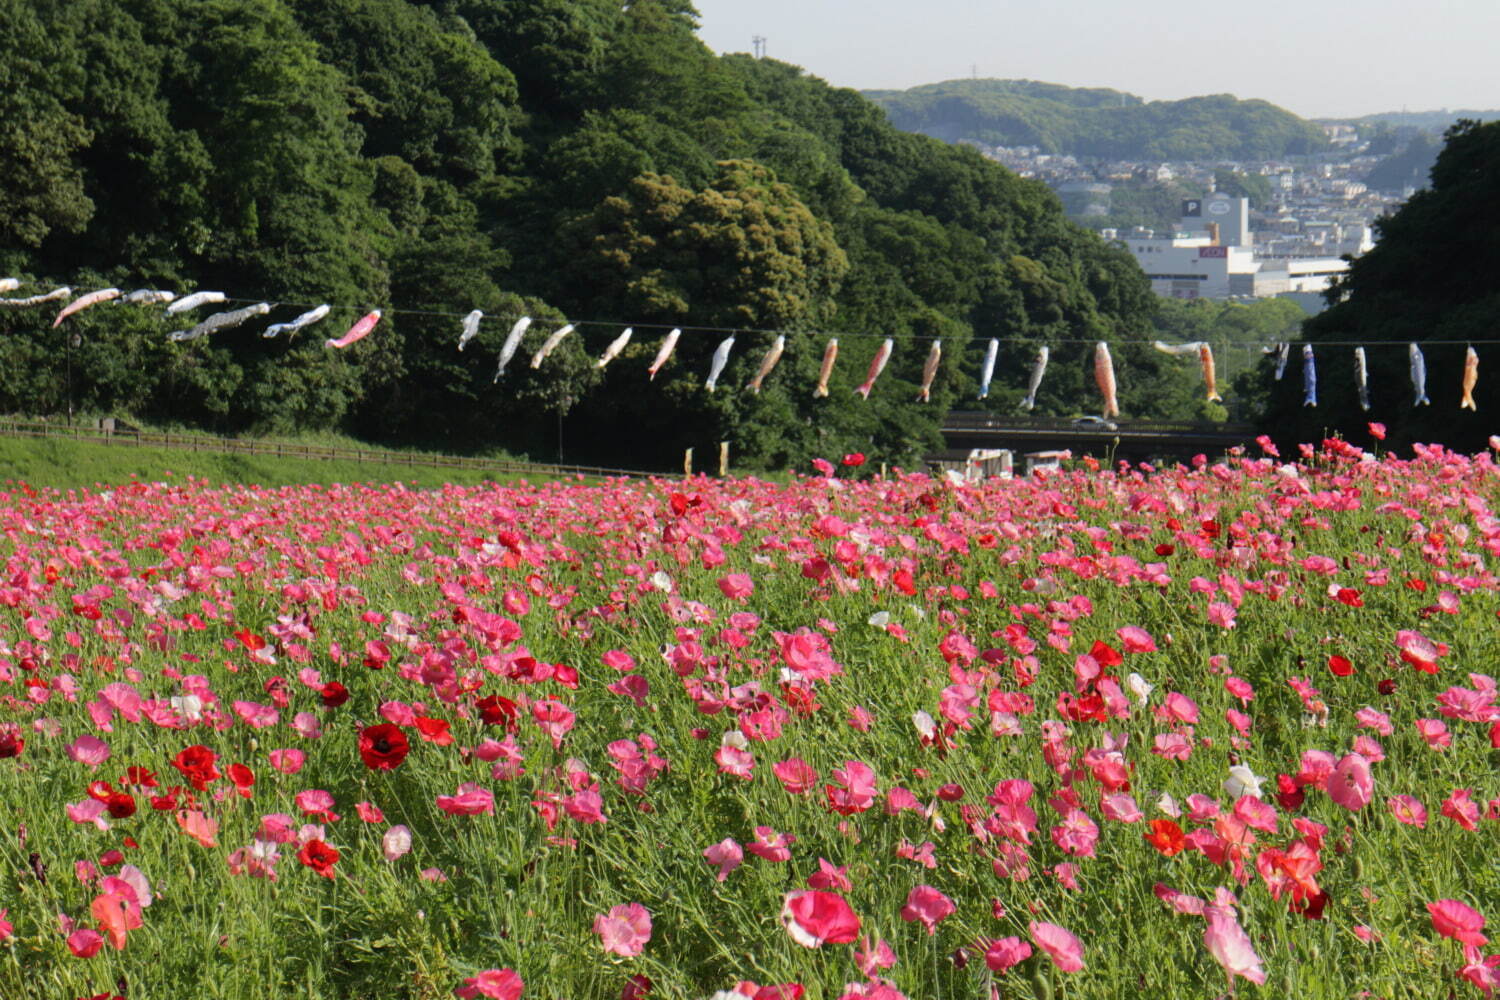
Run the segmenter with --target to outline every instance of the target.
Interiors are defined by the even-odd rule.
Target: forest
[[[1132,418],[1187,415],[1202,395],[1193,370],[1146,347],[1157,305],[1131,257],[1065,219],[1055,195],[966,149],[896,129],[876,104],[785,63],[712,53],[696,36],[697,13],[681,0],[444,0],[0,0],[0,274],[20,279],[15,298],[67,287],[225,291],[231,308],[264,301],[274,308],[263,321],[179,344],[166,339],[182,320],[149,306],[103,303],[51,327],[52,309],[0,308],[0,412],[54,417],[69,408],[236,434],[337,430],[375,441],[550,456],[566,419],[570,460],[669,468],[685,448],[729,441],[739,467],[776,469],[821,455],[858,451],[905,463],[938,445],[941,414],[953,405],[1015,411],[1038,347],[1052,350],[1035,413],[1065,416],[1098,411],[1091,366],[1094,341],[1115,342],[1122,410]],[[326,302],[330,318],[297,335],[264,338],[258,331]],[[376,307],[385,315],[371,336],[340,352],[323,344]],[[504,378],[495,379],[500,342],[521,315],[534,320]],[[1001,342],[993,392],[979,404],[974,380],[989,337]],[[868,402],[853,394],[885,337],[895,350]],[[644,373],[668,329],[685,330],[675,355],[653,382]],[[703,386],[711,354],[732,332],[736,343],[715,393]],[[841,340],[826,399],[812,394],[828,336]],[[943,345],[930,403],[916,402],[923,367],[935,339]],[[779,334],[786,351],[758,393],[744,390]],[[566,322],[576,327],[535,370],[526,361]],[[457,351],[462,318],[473,309],[485,314],[474,341]],[[634,338],[607,368],[596,359],[629,326]]]

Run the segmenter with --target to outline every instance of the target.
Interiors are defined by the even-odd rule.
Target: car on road
[[[1078,418],[1073,421],[1073,427],[1078,430],[1109,431],[1118,430],[1118,424],[1101,416],[1090,415]]]

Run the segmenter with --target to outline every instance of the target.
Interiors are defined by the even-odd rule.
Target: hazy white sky
[[[752,35],[766,36],[766,55],[797,65],[835,85],[861,89],[898,88],[968,76],[1030,79],[1075,86],[1108,86],[1155,100],[1221,93],[1268,100],[1305,117],[1355,116],[1384,110],[1500,109],[1500,78],[1495,51],[1500,40],[1500,0],[1218,0],[991,0],[694,0],[702,17],[700,36],[715,51],[751,51]]]

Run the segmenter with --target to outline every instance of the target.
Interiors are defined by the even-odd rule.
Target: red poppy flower
[[[24,750],[25,742],[24,738],[13,732],[0,732],[0,759],[19,757]]]
[[[423,716],[415,719],[415,727],[422,739],[440,746],[451,745],[454,741],[450,731],[450,724],[447,720]]]
[[[1355,589],[1346,587],[1344,588],[1339,588],[1336,595],[1338,600],[1342,603],[1348,606],[1357,608],[1363,606],[1363,602],[1361,592]]]
[[[110,816],[116,819],[123,819],[134,815],[137,809],[136,799],[128,792],[114,792],[105,799],[106,808]]]
[[[170,762],[199,791],[205,790],[208,784],[220,777],[220,773],[216,767],[217,753],[202,745],[194,745],[184,749]]]
[[[248,627],[235,632],[234,634],[239,641],[248,649],[252,651],[257,651],[265,648],[267,644],[265,639],[251,631]]]
[[[251,798],[251,790],[256,780],[252,769],[241,763],[233,763],[228,769],[228,776],[235,786],[238,793],[245,798]]]
[[[511,724],[518,714],[518,707],[515,701],[499,695],[492,695],[476,702],[476,707],[480,714],[481,721],[487,725]]]
[[[1328,656],[1328,665],[1329,669],[1335,676],[1342,677],[1347,677],[1352,675],[1355,671],[1353,664],[1346,658],[1336,654]]]
[[[349,698],[349,693],[344,685],[338,682],[334,681],[324,684],[320,691],[320,695],[324,706],[328,708],[336,708],[344,704]]]
[[[313,869],[320,875],[330,879],[334,878],[333,867],[340,858],[340,851],[315,838],[306,842],[299,851],[297,857],[302,864]]]
[[[866,455],[856,452],[844,455],[842,459],[842,465],[849,467],[857,467],[863,465],[866,460]]]
[[[1090,650],[1090,656],[1105,670],[1123,663],[1123,655],[1112,647],[1100,640],[1096,640]]]
[[[1186,846],[1186,838],[1180,827],[1170,819],[1155,819],[1150,822],[1151,832],[1142,837],[1165,857],[1172,857],[1180,853]]]
[[[393,770],[403,762],[410,749],[407,738],[398,726],[390,724],[379,724],[361,729],[359,740],[359,752],[366,766],[375,770]]]

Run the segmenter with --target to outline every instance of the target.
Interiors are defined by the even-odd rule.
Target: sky
[[[1492,0],[1269,0],[1233,3],[1174,0],[990,0],[694,0],[701,17],[700,38],[717,52],[751,52],[753,35],[765,36],[765,55],[799,66],[834,85],[862,89],[897,89],[969,76],[1042,81],[1078,87],[1110,87],[1156,101],[1222,93],[1267,100],[1304,117],[1351,117],[1383,111],[1500,108],[1500,79],[1494,52],[1500,36],[1500,2]]]

